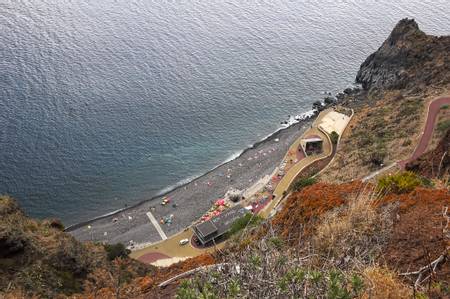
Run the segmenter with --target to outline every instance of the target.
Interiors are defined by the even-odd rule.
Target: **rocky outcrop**
[[[433,84],[450,83],[450,36],[437,37],[426,34],[420,30],[417,23],[412,19],[402,19],[395,27],[387,39],[376,52],[370,55],[361,66],[356,78],[356,82],[362,84],[363,88],[367,90],[372,88],[389,89],[398,89],[423,86]]]

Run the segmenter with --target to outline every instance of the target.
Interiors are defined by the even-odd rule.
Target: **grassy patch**
[[[450,130],[450,119],[449,119],[438,123],[437,128],[440,132],[444,132],[448,130],[449,128]]]
[[[247,227],[253,226],[257,225],[262,222],[263,218],[257,215],[256,215],[249,213],[244,216],[238,219],[232,224],[230,229],[227,234],[230,236],[235,234]]]
[[[295,191],[299,191],[305,187],[308,186],[315,184],[317,180],[313,177],[307,177],[305,178],[301,178],[296,181],[295,182],[292,187],[293,190]]]
[[[414,173],[409,171],[404,171],[406,172],[402,172],[392,175],[388,175],[384,176],[379,179],[377,188],[381,192],[401,194],[402,193],[406,193],[410,192],[415,189],[415,187],[422,185],[422,181],[419,176]]]
[[[422,100],[418,99],[409,99],[401,104],[400,107],[398,116],[408,118],[413,117],[418,114],[419,111],[422,106]]]

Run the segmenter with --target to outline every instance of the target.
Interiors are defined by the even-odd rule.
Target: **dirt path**
[[[398,162],[399,166],[403,169],[407,163],[416,159],[422,155],[425,152],[432,137],[434,129],[436,123],[436,119],[441,107],[445,105],[450,105],[450,97],[441,97],[431,102],[428,109],[428,113],[426,121],[425,127],[420,140],[412,156],[408,159]]]

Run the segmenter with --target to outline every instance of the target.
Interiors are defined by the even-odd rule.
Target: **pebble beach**
[[[160,196],[142,202],[136,205],[108,215],[69,227],[67,231],[79,240],[84,241],[93,241],[109,243],[122,243],[126,245],[133,244],[140,246],[157,242],[162,240],[160,234],[150,220],[146,213],[151,212],[157,220],[171,217],[171,223],[162,223],[161,227],[167,238],[187,228],[204,214],[214,203],[218,198],[222,198],[228,190],[233,188],[244,191],[250,188],[265,176],[270,175],[281,162],[289,147],[311,124],[314,119],[310,118],[299,122],[277,132],[246,150],[237,158],[221,165],[192,181]],[[162,205],[163,198],[170,198],[170,203]]]

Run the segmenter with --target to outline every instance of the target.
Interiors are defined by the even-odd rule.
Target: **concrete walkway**
[[[311,164],[317,161],[325,158],[332,154],[332,146],[331,141],[328,135],[318,127],[322,120],[331,110],[326,110],[321,112],[312,125],[310,129],[306,130],[289,148],[282,161],[289,161],[298,156],[297,153],[300,146],[301,139],[309,135],[319,135],[323,140],[323,151],[321,154],[308,156],[300,159],[295,160],[294,164],[289,164],[289,167],[282,179],[277,184],[273,193],[274,199],[263,209],[258,214],[266,219],[275,207],[283,200],[283,194],[288,190],[290,186],[301,171]],[[130,256],[144,262],[151,259],[152,256],[162,255],[169,256],[173,258],[185,258],[197,256],[204,253],[212,252],[224,247],[226,242],[223,242],[216,246],[204,249],[193,247],[190,243],[180,247],[179,242],[184,239],[191,240],[194,234],[191,227],[186,230],[156,244],[153,244],[145,248],[133,251]]]
[[[304,158],[290,168],[283,177],[277,185],[273,193],[274,198],[268,206],[264,210],[260,212],[260,215],[265,218],[268,218],[272,210],[282,201],[285,194],[298,175],[308,166],[317,161],[326,158],[332,154],[332,146],[328,136],[318,128],[314,127],[305,132],[305,136],[312,135],[316,135],[321,137],[323,141],[323,151],[321,154],[308,156]],[[297,150],[301,139],[300,137],[297,142],[292,145]]]
[[[151,212],[147,212],[146,214],[153,225],[159,234],[161,236],[162,240],[166,240],[167,238],[166,234],[164,232],[159,224]]]

